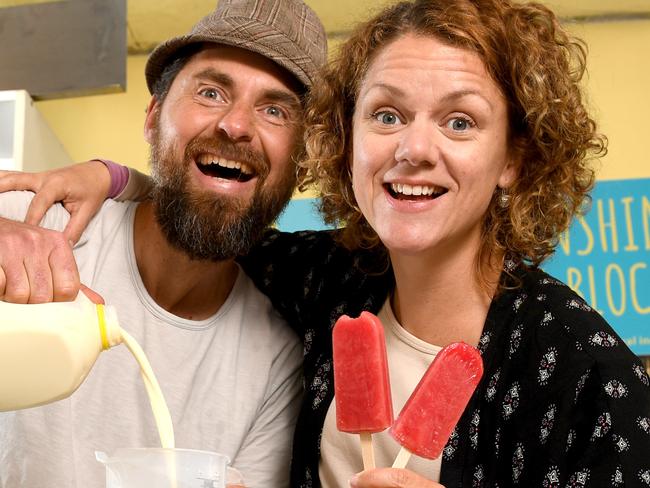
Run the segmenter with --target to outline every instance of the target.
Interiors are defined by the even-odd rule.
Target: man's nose
[[[397,162],[406,162],[412,165],[417,165],[425,163],[435,164],[438,160],[440,151],[438,141],[441,136],[431,121],[425,120],[413,121],[401,131],[401,136],[398,143],[395,154],[395,158]]]
[[[254,119],[254,109],[243,104],[233,104],[226,109],[221,115],[221,117],[217,124],[218,129],[226,134],[232,141],[249,141],[253,138],[255,122]]]

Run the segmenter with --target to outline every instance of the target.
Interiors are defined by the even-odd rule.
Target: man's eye
[[[399,123],[400,121],[396,114],[392,112],[386,111],[376,112],[376,113],[372,114],[372,117],[379,122],[386,125],[394,125]]]
[[[266,108],[266,112],[267,114],[272,116],[273,117],[282,118],[286,118],[286,116],[285,112],[278,107],[276,106],[270,106]]]
[[[207,98],[213,99],[218,100],[216,99],[221,99],[221,97],[217,89],[211,88],[206,88],[198,92],[202,95]]]

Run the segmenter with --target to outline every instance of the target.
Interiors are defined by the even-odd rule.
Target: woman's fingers
[[[350,481],[350,487],[355,488],[444,488],[443,485],[427,479],[407,469],[381,468],[364,471],[354,476]]]

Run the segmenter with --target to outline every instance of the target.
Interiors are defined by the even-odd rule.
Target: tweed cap
[[[170,39],[157,46],[148,59],[145,70],[147,84],[150,92],[166,66],[180,49],[190,44],[206,42],[224,44],[250,50],[268,58],[286,69],[307,87],[311,86],[320,67],[325,63],[327,54],[327,42],[324,28],[314,11],[300,0],[220,0],[215,10],[210,14],[200,20],[187,35]]]

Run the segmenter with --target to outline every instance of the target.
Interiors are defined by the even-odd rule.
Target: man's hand
[[[77,242],[86,226],[101,206],[108,194],[111,182],[110,175],[104,164],[99,161],[89,161],[71,166],[38,173],[28,173],[8,171],[0,171],[0,193],[12,190],[32,190],[35,194],[25,218],[27,224],[38,225],[49,208],[56,202],[61,202],[71,216],[70,220],[63,232],[66,241]]]
[[[105,305],[105,301],[103,297],[98,293],[93,290],[82,284],[80,286],[80,291],[84,293],[94,304],[98,304]]]
[[[55,301],[70,301],[76,297],[80,287],[80,278],[70,243],[63,233],[0,218],[0,300],[15,303],[41,303]]]
[[[354,476],[350,481],[350,487],[355,488],[444,488],[442,485],[422,477],[411,471],[405,469],[379,468],[364,471]]]

